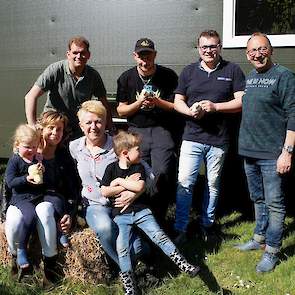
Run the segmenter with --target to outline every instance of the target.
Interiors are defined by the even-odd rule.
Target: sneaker
[[[67,235],[61,234],[60,238],[59,239],[60,243],[64,248],[68,248],[69,246],[69,241]]]
[[[27,257],[27,253],[25,249],[17,249],[17,263],[21,269],[28,268],[29,266],[29,262]]]
[[[195,277],[199,274],[200,268],[199,266],[193,265],[192,266],[186,273],[192,278]]]
[[[176,231],[176,234],[173,240],[173,241],[176,245],[180,245],[186,242],[187,241],[187,237],[186,232],[180,231]]]
[[[279,260],[277,254],[270,253],[268,252],[264,252],[264,253],[261,260],[260,261],[257,265],[256,267],[256,271],[259,273],[272,271],[275,267]]]
[[[258,250],[266,248],[264,243],[260,243],[256,241],[253,239],[251,239],[251,240],[243,244],[235,245],[235,248],[241,251],[245,251]]]

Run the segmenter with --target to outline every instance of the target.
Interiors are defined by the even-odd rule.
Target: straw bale
[[[99,243],[94,233],[91,229],[87,228],[80,231],[74,232],[71,236],[71,247],[66,251],[64,269],[65,277],[75,281],[79,281],[85,283],[93,283],[104,282],[110,275],[109,271],[109,267],[107,263],[106,256]]]
[[[37,233],[35,233],[31,238],[29,244],[28,255],[30,260],[33,265],[39,267],[41,259],[41,248],[38,237]],[[8,251],[8,246],[5,233],[5,223],[0,223],[0,262],[3,266],[7,266],[10,265],[11,260],[11,256]]]
[[[10,256],[7,249],[7,243],[5,233],[5,225],[4,223],[0,223],[0,263],[5,266],[9,265],[10,261]]]
[[[96,284],[100,282],[106,282],[110,277],[110,272],[105,253],[102,249],[95,235],[91,229],[87,228],[71,233],[70,240],[71,246],[70,248],[59,251],[58,260],[58,264],[62,269],[65,277],[73,281],[77,281],[85,283],[91,283]],[[39,268],[41,260],[41,249],[37,234],[34,234],[29,244],[28,254],[30,260],[33,265]],[[0,263],[4,266],[10,265],[11,260],[11,256],[8,252],[7,247],[7,242],[5,234],[4,223],[0,223]]]

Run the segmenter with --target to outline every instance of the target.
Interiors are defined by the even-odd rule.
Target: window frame
[[[223,48],[242,48],[246,47],[247,41],[253,32],[249,35],[237,36],[235,34],[235,16],[236,0],[223,0]],[[273,47],[295,47],[295,34],[284,34],[282,35],[268,35],[269,38]]]

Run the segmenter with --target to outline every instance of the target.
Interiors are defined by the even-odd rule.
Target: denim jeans
[[[101,245],[104,250],[115,263],[119,265],[118,255],[116,249],[116,242],[118,234],[118,227],[114,222],[111,216],[111,212],[112,208],[99,204],[92,204],[87,207],[86,214],[86,221],[89,226],[95,233]],[[146,245],[143,245],[141,240],[136,233],[132,232],[128,241],[132,245],[131,250],[132,258],[135,259],[139,255],[143,253],[146,249]]]
[[[204,194],[202,207],[201,222],[203,226],[210,227],[214,222],[215,216],[215,212],[219,195],[220,186],[221,172],[228,147],[228,145],[219,146],[215,146],[189,141],[183,141],[181,146],[179,162],[178,177],[178,182],[176,198],[176,218],[174,226],[177,231],[186,231],[189,220],[189,214],[192,202],[193,189],[197,178],[200,167],[204,160],[206,167],[207,178],[208,184],[209,194]]]
[[[10,205],[7,210],[6,214],[5,227],[5,232],[8,245],[8,250],[11,254],[16,255],[17,251],[17,245],[18,241],[20,224],[23,222],[22,218],[24,217],[23,216],[20,210],[15,206]]]
[[[130,255],[130,234],[134,225],[141,229],[155,244],[160,247],[165,254],[169,256],[175,251],[176,247],[164,232],[159,226],[154,217],[150,209],[144,209],[140,211],[118,215],[114,219],[118,226],[119,230],[119,234],[117,240],[117,250],[119,258],[119,265],[122,272],[132,271],[132,265]]]
[[[37,226],[38,234],[42,249],[42,254],[47,257],[51,257],[58,254],[57,243],[57,229],[55,215],[55,210],[53,204],[49,202],[42,202],[36,206],[36,211],[38,218],[37,222]]]
[[[261,242],[264,237],[266,245],[266,251],[275,253],[278,252],[282,242],[283,231],[285,215],[286,213],[284,201],[283,182],[283,177],[276,172],[276,160],[265,160],[249,158],[245,158],[244,165],[245,171],[247,178],[249,191],[251,200],[254,202],[256,225],[254,232],[254,239]]]
[[[54,208],[52,204],[48,202],[42,202],[37,205],[35,209],[37,214],[37,226],[38,234],[42,249],[42,254],[47,257],[51,257],[57,255],[56,228],[56,222],[54,216]],[[10,205],[7,211],[5,225],[5,231],[8,244],[8,249],[11,254],[16,255],[17,244],[19,237],[20,224],[23,223],[23,216],[21,211],[15,206]]]

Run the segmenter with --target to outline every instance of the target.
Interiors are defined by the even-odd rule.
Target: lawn
[[[161,253],[155,253],[154,257],[155,269],[153,275],[159,277],[159,282],[151,274],[145,275],[138,270],[139,282],[144,294],[191,295],[219,294],[276,295],[295,295],[295,219],[291,217],[286,218],[285,236],[280,257],[280,263],[273,272],[266,274],[257,274],[254,267],[262,255],[262,251],[242,253],[232,247],[237,243],[246,241],[251,237],[254,226],[253,222],[245,221],[240,213],[233,213],[219,220],[218,237],[205,242],[195,235],[191,234],[188,241],[180,249],[191,262],[198,263],[202,268],[200,275],[195,278],[190,278],[185,274],[179,274],[172,264]],[[123,294],[119,280],[115,279],[107,285],[99,284],[95,285],[75,283],[65,280],[61,285],[50,291],[43,291],[41,285],[41,274],[37,272],[29,282],[23,283],[18,283],[10,277],[8,268],[0,267],[0,295],[43,294],[54,294],[58,295],[80,294],[98,295]]]

